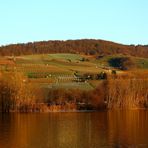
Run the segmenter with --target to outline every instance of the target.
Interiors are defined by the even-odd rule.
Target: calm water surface
[[[25,114],[21,114],[13,113],[15,114],[0,115],[0,148],[104,148],[102,147],[109,148],[127,147],[140,148],[148,148],[148,111],[143,110],[139,111],[135,110],[136,111],[107,111],[103,112],[83,113],[61,113]]]

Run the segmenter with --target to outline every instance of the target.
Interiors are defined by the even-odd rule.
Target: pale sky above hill
[[[108,40],[125,44],[148,44],[148,0],[0,0],[0,45],[3,45],[13,43],[19,43],[35,41],[50,40],[56,40],[79,39],[101,39]]]

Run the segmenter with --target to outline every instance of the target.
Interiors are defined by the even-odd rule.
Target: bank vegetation
[[[112,73],[102,80],[97,80],[99,81],[98,85],[95,89],[91,90],[69,89],[52,89],[48,88],[44,89],[29,81],[29,79],[22,74],[18,72],[14,73],[6,72],[0,74],[0,112],[38,112],[61,111],[67,111],[90,110],[114,109],[121,109],[131,109],[144,108],[144,109],[148,108],[148,77],[147,79],[148,71],[130,71],[120,74]]]

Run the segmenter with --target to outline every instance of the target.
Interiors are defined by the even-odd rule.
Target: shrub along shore
[[[101,110],[108,109],[119,109],[117,108],[124,109],[143,108],[148,109],[148,86],[147,71],[133,71],[119,75],[114,75],[116,74],[108,75],[105,80],[100,80],[97,87],[92,90],[68,89],[54,89],[46,88],[46,90],[37,86],[36,84],[30,82],[28,78],[21,73],[17,72],[5,72],[0,74],[0,112],[40,112],[73,111]]]

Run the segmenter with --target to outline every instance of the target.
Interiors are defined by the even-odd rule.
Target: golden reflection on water
[[[136,147],[136,146],[140,147],[148,147],[148,111],[140,110],[133,110],[125,111],[119,110],[117,111],[112,111],[108,112],[108,143],[113,143],[119,145],[125,146],[127,147],[131,146]]]
[[[111,111],[88,113],[54,113],[32,114],[13,114],[0,116],[0,148],[61,148],[85,148],[118,147],[128,147],[132,146],[134,147],[139,146],[144,147],[148,147],[148,143],[147,139],[148,135],[148,111],[140,111],[137,110],[133,111]]]

